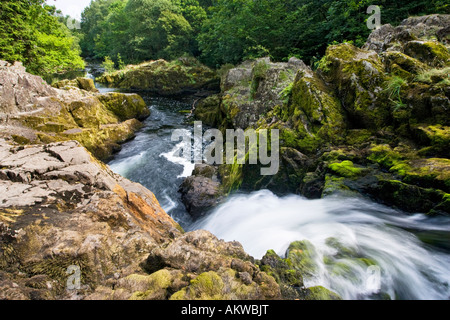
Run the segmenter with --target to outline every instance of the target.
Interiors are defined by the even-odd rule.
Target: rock
[[[212,95],[208,97],[199,101],[195,106],[193,113],[196,118],[197,119],[203,122],[203,124],[207,125],[211,127],[219,127],[224,121],[220,108],[221,99],[220,95]]]
[[[303,282],[304,275],[311,276],[311,272],[315,272],[314,270],[317,266],[313,260],[316,254],[315,249],[312,244],[305,240],[292,243],[287,251],[287,258],[283,259],[278,256],[273,250],[269,250],[259,263],[261,269],[275,278],[280,287],[283,296],[290,299],[303,300],[343,300],[339,295],[323,287],[313,287],[305,288]]]
[[[129,66],[124,70],[120,70],[116,72],[98,77],[96,81],[124,89],[142,90],[147,91],[161,95],[175,95],[187,93],[192,93],[201,90],[210,90],[214,91],[218,86],[218,78],[215,72],[200,63],[194,59],[182,58],[171,62],[163,60],[152,61],[143,63],[139,65],[133,65]]]
[[[20,296],[25,299],[43,298],[50,299],[54,298],[61,299],[69,298],[68,293],[65,289],[67,277],[66,271],[69,266],[76,265],[81,268],[81,288],[78,292],[78,298],[82,298],[100,285],[104,286],[116,274],[125,276],[131,273],[142,271],[138,263],[145,261],[151,249],[181,234],[179,226],[162,209],[152,193],[140,185],[131,182],[113,173],[103,164],[97,161],[77,141],[64,142],[41,146],[15,147],[0,141],[0,190],[0,227],[0,270],[16,281],[18,287],[12,288],[8,281],[0,281],[0,297],[9,299]]]
[[[136,94],[125,94],[113,92],[111,93],[103,94],[98,97],[101,102],[106,108],[112,112],[118,117],[120,121],[124,121],[132,119],[144,120],[150,116],[150,112],[147,106],[142,97]]]
[[[67,90],[71,89],[76,88],[84,90],[91,92],[97,93],[99,92],[97,88],[95,86],[93,79],[79,77],[73,80],[62,80],[52,84],[52,87],[59,89],[63,89]]]
[[[200,230],[183,234],[181,227],[165,213],[152,193],[140,185],[114,174],[109,168],[94,158],[76,141],[62,142],[41,146],[16,147],[0,140],[0,271],[0,299],[7,299],[170,299],[198,299],[207,298],[236,299],[281,299],[280,289],[274,279],[258,269],[253,260],[238,242],[227,242],[218,239],[209,232]],[[80,289],[65,288],[70,275],[68,268],[80,270]]]
[[[404,20],[400,25],[395,28],[388,24],[382,26],[371,33],[363,49],[368,50],[374,50],[379,53],[383,51],[392,51],[401,49],[402,43],[409,41],[420,39],[430,39],[436,37],[442,42],[446,41],[446,31],[450,26],[450,15],[437,14],[418,17],[411,17]]]
[[[317,286],[315,287],[311,287],[306,289],[305,292],[305,300],[343,300],[340,296],[333,292],[321,286]]]
[[[222,96],[221,109],[227,119],[234,128],[238,128],[245,129],[250,127],[254,127],[264,114],[270,111],[277,106],[283,105],[285,89],[293,82],[297,73],[301,68],[308,69],[301,61],[292,59],[289,63],[272,63],[269,58],[262,58],[252,62],[250,61],[245,62],[239,66],[228,71],[223,81],[222,88]]]
[[[253,259],[245,253],[241,245],[235,242],[227,243],[218,239],[206,231],[198,230],[178,238],[165,249],[155,249],[149,257],[145,266],[151,272],[157,269],[168,268],[183,269],[185,272],[199,274],[190,281],[188,286],[173,294],[170,299],[174,300],[183,299],[243,299],[280,299],[281,295],[278,287],[273,278],[262,272],[252,263]]]
[[[48,85],[39,77],[26,73],[24,68],[19,64],[13,66],[7,63],[3,63],[0,69],[0,87],[2,91],[0,102],[0,137],[23,144],[36,143],[48,143],[62,141],[77,140],[97,157],[102,160],[106,160],[116,151],[120,148],[120,144],[134,137],[134,132],[141,127],[141,123],[134,118],[142,120],[149,116],[149,110],[141,97],[135,94],[128,95],[120,93],[99,94],[94,92],[92,79],[79,78],[72,81],[63,81],[55,86],[64,86],[64,90],[54,88]],[[87,91],[78,88],[92,90]]]
[[[374,129],[384,125],[388,121],[389,113],[386,102],[383,98],[383,84],[386,80],[385,71],[385,67],[377,53],[374,51],[368,51],[357,48],[349,44],[342,44],[328,47],[325,57],[321,60],[319,69],[326,82],[332,84],[335,89],[344,109],[348,112],[350,122],[355,124],[356,127],[362,127]]]
[[[181,198],[189,213],[195,218],[199,218],[206,214],[207,211],[219,204],[223,197],[220,187],[220,183],[217,181],[216,170],[214,167],[207,165],[197,165],[192,176],[186,178],[180,187]]]

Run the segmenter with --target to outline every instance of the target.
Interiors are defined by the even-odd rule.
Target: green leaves
[[[29,72],[42,75],[45,74],[84,68],[84,63],[80,56],[81,51],[78,45],[77,39],[73,37],[67,27],[58,21],[58,19],[55,15],[55,8],[45,4],[44,0],[16,0],[12,1],[6,0],[0,3],[0,59],[6,60],[11,62],[18,61],[23,62]]]

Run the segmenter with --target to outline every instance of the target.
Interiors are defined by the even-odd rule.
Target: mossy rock
[[[218,95],[213,95],[201,100],[195,105],[194,114],[197,119],[202,121],[205,124],[212,127],[218,127],[222,124],[223,120],[223,115],[220,108],[221,101],[221,97]]]
[[[442,191],[430,188],[422,188],[416,185],[409,184],[396,180],[380,180],[378,186],[372,190],[371,194],[379,200],[387,204],[395,206],[405,211],[415,213],[425,213],[431,215],[450,215],[450,195]]]
[[[370,130],[364,129],[352,129],[347,131],[346,139],[346,143],[352,146],[359,146],[366,143],[370,142],[374,136],[372,132]]]
[[[166,299],[168,295],[167,289],[171,286],[174,279],[169,271],[165,269],[162,269],[152,274],[147,276],[134,274],[127,277],[125,280],[130,288],[140,288],[140,291],[135,291],[130,298],[130,300],[156,300]]]
[[[300,288],[303,284],[303,277],[301,272],[293,268],[294,267],[290,259],[283,259],[278,256],[273,250],[268,250],[260,262],[261,263],[260,268],[275,279],[277,283],[282,284],[293,287]]]
[[[347,180],[345,177],[341,177],[330,174],[326,174],[325,177],[325,181],[321,197],[323,198],[326,197],[334,195],[347,196],[353,197],[357,195],[357,193],[353,191],[348,187],[346,182]]]
[[[316,261],[318,257],[316,250],[313,244],[306,240],[293,242],[289,245],[286,256],[292,264],[293,268],[300,271],[303,276],[313,276],[317,272],[318,268]]]
[[[355,127],[373,129],[378,128],[386,124],[389,117],[389,108],[387,108],[387,98],[382,95],[382,88],[383,84],[386,80],[386,72],[385,67],[377,53],[373,51],[368,51],[357,48],[350,44],[342,44],[329,46],[324,57],[320,62],[318,72],[323,76],[326,81],[333,85],[344,108],[349,113],[349,120],[353,123]]]
[[[292,86],[292,93],[288,114],[290,115],[288,120],[293,122],[293,126],[301,139],[303,136],[303,140],[296,143],[301,147],[306,143],[305,139],[310,137],[318,141],[328,141],[332,143],[337,143],[342,142],[346,129],[346,124],[343,110],[339,101],[327,87],[325,84],[317,75],[306,72],[299,72]]]
[[[422,145],[431,146],[431,148],[428,148],[426,152],[427,154],[432,153],[443,156],[450,155],[450,126],[434,125],[421,125],[416,128],[415,134],[419,141]]]
[[[225,285],[221,277],[217,273],[213,271],[209,271],[201,274],[197,276],[197,277],[190,281],[190,285],[186,288],[184,288],[179,291],[174,293],[170,298],[172,300],[225,300],[225,294],[223,291]]]
[[[313,287],[310,287],[305,290],[305,300],[342,300],[342,299],[339,295],[334,292],[327,289],[321,286],[317,286]]]
[[[156,93],[162,95],[172,95],[181,94],[194,91],[201,89],[213,90],[219,88],[219,79],[216,73],[193,58],[182,58],[169,62],[161,60],[147,62],[137,65],[128,65],[125,69],[101,76],[96,79],[98,82],[129,90],[142,90]]]
[[[135,118],[142,121],[143,120],[150,116],[150,111],[147,106],[142,97],[136,94],[130,94],[116,93],[112,92],[114,93],[109,93],[98,96],[103,105],[117,117],[118,117],[119,121],[124,121]]]
[[[416,59],[424,62],[431,66],[438,67],[448,66],[450,63],[450,54],[447,48],[442,44],[436,41],[409,41],[404,47],[404,53]]]
[[[430,68],[428,66],[420,61],[405,54],[397,51],[387,51],[382,54],[382,58],[384,63],[386,67],[387,72],[390,72],[397,75],[402,76],[401,72],[398,68],[408,73],[402,75],[406,75],[409,80],[413,80],[414,76]]]
[[[349,178],[356,178],[362,174],[363,173],[363,169],[356,167],[355,166],[352,161],[346,160],[339,163],[333,163],[328,165],[328,168],[342,177]]]

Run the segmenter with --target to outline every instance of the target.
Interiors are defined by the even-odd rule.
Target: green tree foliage
[[[186,53],[195,54],[197,50],[197,45],[194,34],[199,32],[207,14],[200,6],[198,0],[94,0],[88,8],[82,13],[82,30],[85,35],[81,43],[84,55],[102,60],[105,56],[116,57],[119,53],[125,62],[137,62],[145,60],[161,58],[172,59]]]
[[[23,62],[29,72],[40,75],[84,68],[84,63],[80,56],[81,53],[77,38],[72,35],[70,31],[64,24],[60,22],[56,14],[56,9],[52,6],[47,6],[44,0],[2,0],[0,3],[0,59],[12,62],[17,61]]]
[[[296,56],[311,64],[320,58],[329,44],[350,41],[358,46],[363,44],[370,32],[366,25],[368,17],[367,7],[372,4],[380,5],[382,12],[382,23],[397,24],[408,16],[435,13],[448,13],[450,8],[447,0],[381,0],[375,3],[371,0],[93,0],[83,15],[82,27],[84,35],[82,43],[83,51],[86,56],[102,59],[106,56],[115,57],[120,54],[125,62],[139,62],[143,60],[162,58],[173,59],[185,53],[200,57],[209,66],[218,67],[226,63],[236,64],[243,60],[267,56],[280,61]]]

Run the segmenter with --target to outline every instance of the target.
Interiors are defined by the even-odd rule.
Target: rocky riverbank
[[[313,199],[336,194],[367,197],[412,213],[422,212],[431,215],[450,215],[450,91],[449,14],[407,18],[399,27],[385,25],[371,34],[363,49],[348,43],[330,46],[322,60],[313,69],[294,57],[287,63],[274,63],[267,58],[246,62],[228,71],[222,79],[221,93],[199,102],[194,112],[197,118],[212,126],[223,129],[228,128],[279,129],[281,138],[281,170],[274,176],[259,176],[259,165],[224,165],[205,171],[217,173],[217,182],[198,171],[182,189],[189,209],[199,199],[208,199],[210,206],[215,204],[214,197],[219,198],[237,189],[248,190],[269,189],[279,194],[296,193]],[[198,188],[199,184],[192,183],[195,179],[202,180],[202,185],[210,188]],[[193,215],[201,215],[196,208]],[[209,209],[204,207],[202,213]]]
[[[40,77],[29,74],[20,63],[10,64],[6,62],[0,62],[0,137],[21,144],[47,143],[74,140],[78,141],[98,158],[102,160],[108,159],[112,154],[120,148],[120,144],[134,137],[134,132],[141,127],[140,121],[148,117],[150,113],[143,99],[137,94],[110,93],[104,94],[98,93],[91,79],[79,78],[75,80],[56,83],[54,87],[50,86]]]
[[[206,231],[185,232],[162,208],[152,192],[112,172],[100,159],[105,159],[124,141],[132,137],[141,120],[148,116],[148,110],[140,95],[119,93],[99,94],[89,78],[58,82],[52,88],[40,78],[27,73],[19,63],[12,65],[2,61],[0,71],[0,107],[2,119],[0,145],[0,299],[265,299],[278,299],[297,297],[308,299],[339,298],[322,287],[304,288],[300,277],[287,296],[274,277],[278,269],[273,266],[269,275],[262,266],[268,264],[256,260],[247,254],[239,242],[225,242]],[[78,282],[67,282],[77,275],[75,270],[79,270],[79,287],[70,287]]]

